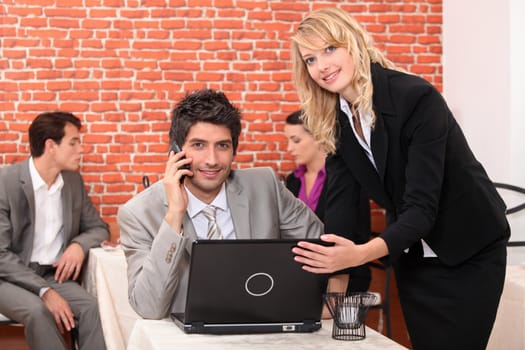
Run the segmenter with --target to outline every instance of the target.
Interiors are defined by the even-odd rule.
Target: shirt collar
[[[293,172],[293,173],[296,178],[300,178],[304,176],[307,170],[306,166],[304,164],[300,164]],[[324,176],[326,175],[326,171],[325,167],[323,167],[319,170],[318,175],[319,176]]]
[[[340,108],[347,116],[353,128],[353,123],[352,118],[353,114],[350,105],[347,100],[340,95],[339,96]],[[361,115],[361,120],[365,121],[364,125],[362,125],[364,131],[366,129],[370,130],[371,119],[372,119],[371,115],[368,113],[362,114],[364,113],[360,113]]]
[[[38,172],[35,166],[33,157],[30,157],[29,162],[29,168],[31,179],[33,186],[33,191],[35,192],[43,188],[47,189],[47,185]],[[49,189],[49,193],[53,193],[62,189],[64,183],[63,182],[62,174],[60,172],[52,185]]]
[[[294,171],[294,176],[297,178],[301,178],[306,173],[307,169],[305,165],[304,164],[300,164]]]
[[[187,210],[189,217],[193,218],[197,215],[208,205],[200,200],[196,197],[185,187],[185,189],[188,195],[188,205]],[[223,183],[219,192],[215,198],[210,205],[211,205],[223,211],[227,211],[228,207],[225,187],[225,183]]]
[[[339,94],[340,107],[343,112],[351,119],[352,114],[351,109],[347,101],[340,95]]]

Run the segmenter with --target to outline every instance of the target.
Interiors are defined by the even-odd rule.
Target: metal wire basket
[[[376,304],[376,295],[365,292],[347,294],[345,293],[328,293],[324,295],[324,300],[330,312],[334,322],[332,332],[332,338],[342,340],[358,340],[366,338],[365,327],[365,320],[370,306]]]

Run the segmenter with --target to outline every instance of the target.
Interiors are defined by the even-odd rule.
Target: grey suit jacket
[[[121,233],[121,243],[125,253],[128,266],[129,300],[136,312],[144,318],[159,319],[168,316],[170,312],[182,312],[185,308],[191,249],[191,243],[198,238],[191,220],[187,214],[183,222],[184,232],[182,237],[163,220],[167,210],[167,201],[163,184],[159,181],[133,198],[119,209],[118,217]],[[226,183],[226,192],[237,239],[316,238],[323,232],[323,225],[311,210],[280,183],[272,168],[257,168],[233,171]]]
[[[18,285],[36,294],[44,287],[48,287],[47,282],[28,267],[33,248],[35,209],[33,186],[30,175],[29,159],[20,163],[4,167],[0,171],[0,282],[5,281]],[[63,171],[62,175],[64,183],[62,191],[64,230],[64,243],[66,247],[75,242],[81,245],[87,258],[89,248],[96,246],[109,237],[108,226],[101,218],[87,194],[81,175],[77,172]]]

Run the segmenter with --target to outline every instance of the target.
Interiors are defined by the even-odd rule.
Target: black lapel
[[[374,158],[381,181],[383,183],[386,170],[386,163],[388,152],[388,134],[386,128],[385,119],[386,115],[393,116],[395,115],[395,110],[390,96],[389,85],[389,73],[390,71],[383,68],[378,63],[371,63],[371,74],[373,86],[373,106],[376,117],[375,125],[371,133],[371,147]]]
[[[377,169],[381,182],[384,182],[384,179],[386,167],[386,162],[388,150],[388,135],[386,131],[383,118],[380,112],[376,110],[376,119],[374,127],[371,133],[371,147]]]
[[[370,196],[380,205],[385,208],[392,207],[391,201],[384,191],[382,182],[378,173],[359,144],[352,130],[346,115],[338,106],[337,114],[340,131],[338,148],[345,162],[358,181],[366,190]]]

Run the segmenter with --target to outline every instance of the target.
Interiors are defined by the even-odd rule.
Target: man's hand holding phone
[[[168,154],[168,157],[172,156],[170,155],[172,154],[176,154],[182,152],[181,148],[179,146],[176,142],[172,142],[170,146],[170,150]],[[183,169],[190,170],[190,166],[189,163],[185,163],[180,166],[179,169]],[[180,183],[183,183],[185,178],[186,174],[182,174],[182,175],[180,178]],[[181,160],[186,158],[185,157],[183,153]]]
[[[168,202],[168,210],[166,214],[165,219],[170,226],[177,232],[180,232],[182,227],[182,221],[188,205],[188,197],[183,184],[184,180],[184,176],[192,176],[193,174],[190,168],[191,158],[186,158],[185,153],[175,144],[173,144],[168,155],[168,159],[163,180],[165,190]]]

